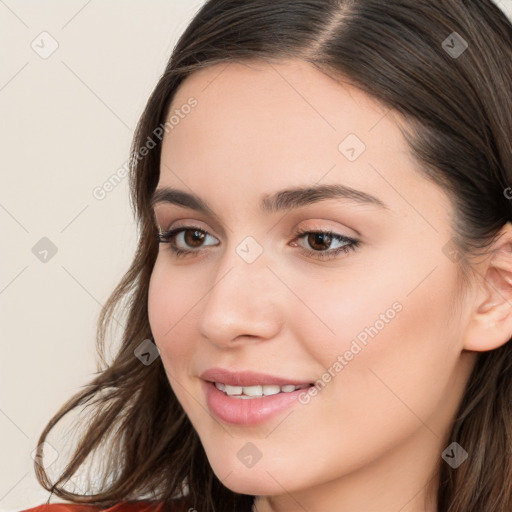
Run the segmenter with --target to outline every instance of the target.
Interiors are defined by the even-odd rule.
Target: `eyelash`
[[[347,253],[356,250],[360,243],[358,240],[342,235],[328,231],[297,230],[294,234],[295,238],[301,238],[306,235],[315,234],[319,234],[326,235],[334,240],[345,243],[346,244],[338,248],[325,251],[317,251],[300,248],[300,251],[304,254],[320,260],[329,260],[334,258],[341,253]],[[176,247],[172,240],[176,236],[182,232],[191,231],[198,231],[206,235],[213,236],[205,230],[192,226],[184,226],[165,232],[158,232],[156,236],[158,243],[168,243],[171,251],[176,257],[185,257],[194,253],[200,253],[205,249],[187,250]]]

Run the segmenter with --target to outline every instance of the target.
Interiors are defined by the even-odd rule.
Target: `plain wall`
[[[96,370],[95,331],[100,308],[129,265],[135,246],[135,226],[129,204],[126,177],[101,200],[93,194],[126,163],[135,125],[179,35],[204,1],[193,0],[109,1],[73,0],[69,1],[7,0],[0,2],[1,65],[0,70],[0,220],[3,254],[0,272],[1,357],[0,362],[0,511],[17,511],[43,503],[49,495],[36,483],[32,455],[43,427],[60,406],[90,380]],[[500,5],[512,18],[512,0],[501,0]],[[49,55],[56,42],[59,47]]]

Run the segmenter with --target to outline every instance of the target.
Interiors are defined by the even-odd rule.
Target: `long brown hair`
[[[506,222],[512,220],[512,205],[504,191],[512,181],[512,24],[492,0],[209,0],[203,5],[180,38],[164,72],[149,99],[134,135],[130,171],[131,198],[141,237],[132,264],[100,313],[97,336],[101,365],[96,377],[54,415],[39,438],[39,457],[48,434],[61,419],[76,408],[85,407],[91,416],[76,423],[83,433],[67,465],[53,484],[39,461],[34,464],[38,481],[49,491],[70,502],[109,507],[120,501],[148,498],[166,503],[183,492],[200,512],[225,512],[246,509],[254,497],[231,492],[214,475],[199,439],[170,386],[160,359],[146,366],[133,354],[143,340],[152,339],[147,312],[148,286],[158,249],[149,199],[159,179],[161,141],[154,136],[154,130],[165,123],[175,92],[184,79],[196,70],[219,63],[257,59],[273,62],[289,58],[303,59],[329,75],[341,77],[404,116],[408,123],[407,142],[426,176],[448,191],[455,207],[454,242],[462,255],[472,255],[488,246]],[[512,508],[512,343],[507,343],[498,349],[479,354],[448,439],[459,444],[469,453],[469,460],[455,470],[440,459],[437,476],[439,480],[438,509],[444,512],[510,512]],[[66,482],[97,452],[102,462],[98,489],[87,494],[66,491]],[[105,361],[106,331],[120,313],[127,311],[119,349],[111,362]],[[157,145],[142,159],[139,151],[150,137]],[[466,277],[470,271],[463,256],[457,263]]]

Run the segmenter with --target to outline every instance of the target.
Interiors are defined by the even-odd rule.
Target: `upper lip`
[[[201,374],[200,377],[205,381],[221,383],[233,386],[269,385],[274,384],[282,386],[289,384],[292,384],[296,386],[312,384],[311,382],[292,378],[285,378],[277,376],[249,371],[239,371],[235,372],[221,368],[210,368]]]

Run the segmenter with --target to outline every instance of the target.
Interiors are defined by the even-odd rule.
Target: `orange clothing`
[[[142,501],[128,502],[121,502],[109,508],[101,508],[96,506],[83,504],[65,503],[42,504],[32,508],[21,511],[20,512],[108,512],[195,512],[194,507],[188,503],[178,500],[175,506],[168,506],[164,508],[163,503],[157,502]]]

